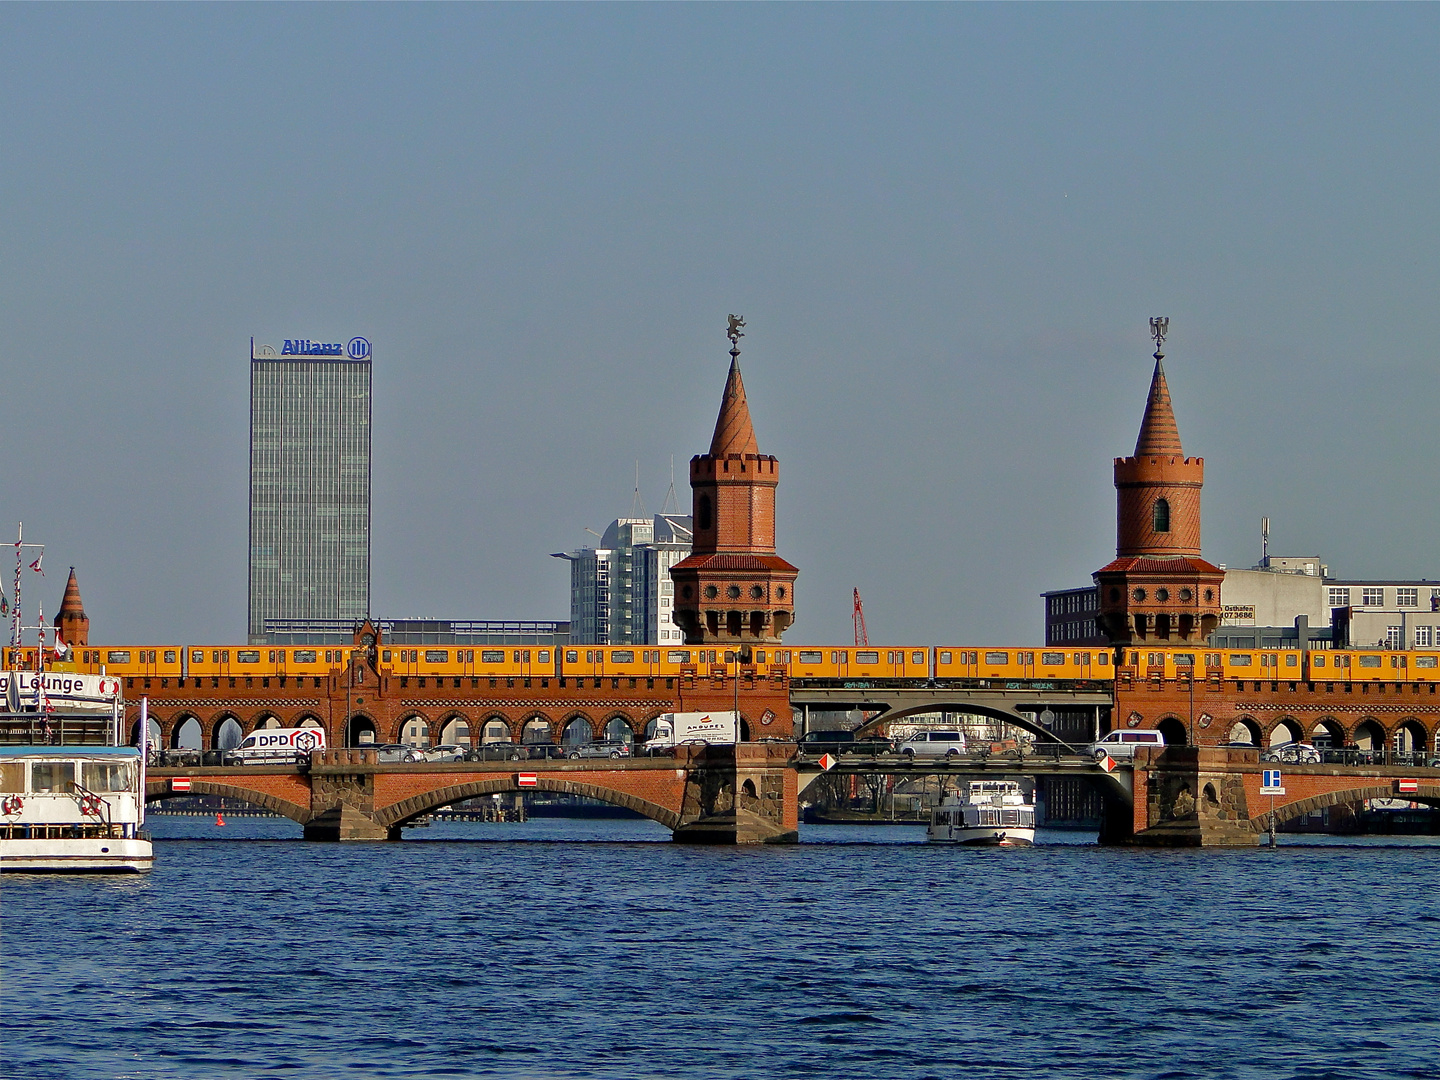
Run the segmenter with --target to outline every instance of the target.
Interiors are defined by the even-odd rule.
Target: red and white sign
[[[170,781],[170,788],[172,792],[187,792],[191,790],[191,779],[188,777],[173,777]]]
[[[538,775],[534,773],[519,773],[517,776],[517,783],[519,787],[536,787],[538,783]]]
[[[838,759],[827,752],[818,759],[818,763],[823,772],[827,772],[834,768],[838,763]]]
[[[1116,763],[1113,758],[1107,754],[1102,757],[1098,763],[1107,774],[1113,771],[1116,767]]]
[[[1418,793],[1418,781],[1411,779],[1401,779],[1396,781],[1396,789],[1399,794],[1413,794]]]

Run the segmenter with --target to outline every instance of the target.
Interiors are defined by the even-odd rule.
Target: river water
[[[927,847],[921,830],[903,827],[805,827],[800,846],[746,850],[678,846],[653,822],[536,820],[523,824],[448,824],[410,831],[402,844],[306,845],[289,821],[153,817],[158,867],[144,879],[6,876],[0,887],[4,995],[3,1076],[24,1080],[220,1078],[1087,1077],[1439,1078],[1440,846],[1418,840],[1285,844],[1273,851],[1102,850],[1076,834],[1051,834],[1029,851]]]

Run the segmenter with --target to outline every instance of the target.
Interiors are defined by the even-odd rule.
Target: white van
[[[1161,747],[1165,745],[1163,736],[1158,730],[1118,730],[1111,732],[1098,742],[1091,744],[1087,752],[1098,761],[1108,755],[1113,759],[1133,759],[1139,746]]]
[[[306,759],[311,751],[326,749],[326,734],[323,728],[279,728],[259,729],[251,733],[237,746],[225,753],[226,764],[265,764],[272,763],[289,764]]]
[[[896,752],[908,758],[923,757],[954,757],[967,753],[967,747],[964,733],[957,730],[922,730],[913,733],[897,745]]]

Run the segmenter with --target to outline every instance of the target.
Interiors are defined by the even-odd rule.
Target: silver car
[[[616,759],[631,757],[631,746],[623,741],[598,741],[583,745],[569,747],[566,757],[570,759],[597,757]]]

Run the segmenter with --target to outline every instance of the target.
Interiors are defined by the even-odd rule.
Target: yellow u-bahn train
[[[719,647],[599,646],[594,645],[481,647],[401,645],[381,648],[378,658],[381,670],[400,677],[530,678],[535,677],[725,677],[743,671],[824,683],[859,681],[892,685],[978,681],[1051,681],[1111,683],[1120,680],[1178,679],[1187,675],[1195,680],[1440,683],[1440,650],[1213,650],[1202,647],[1044,648],[993,646],[761,646],[742,654]],[[353,647],[147,645],[79,647],[65,663],[45,666],[130,678],[325,677],[346,667]],[[5,667],[34,669],[37,652],[34,647],[4,648]]]

